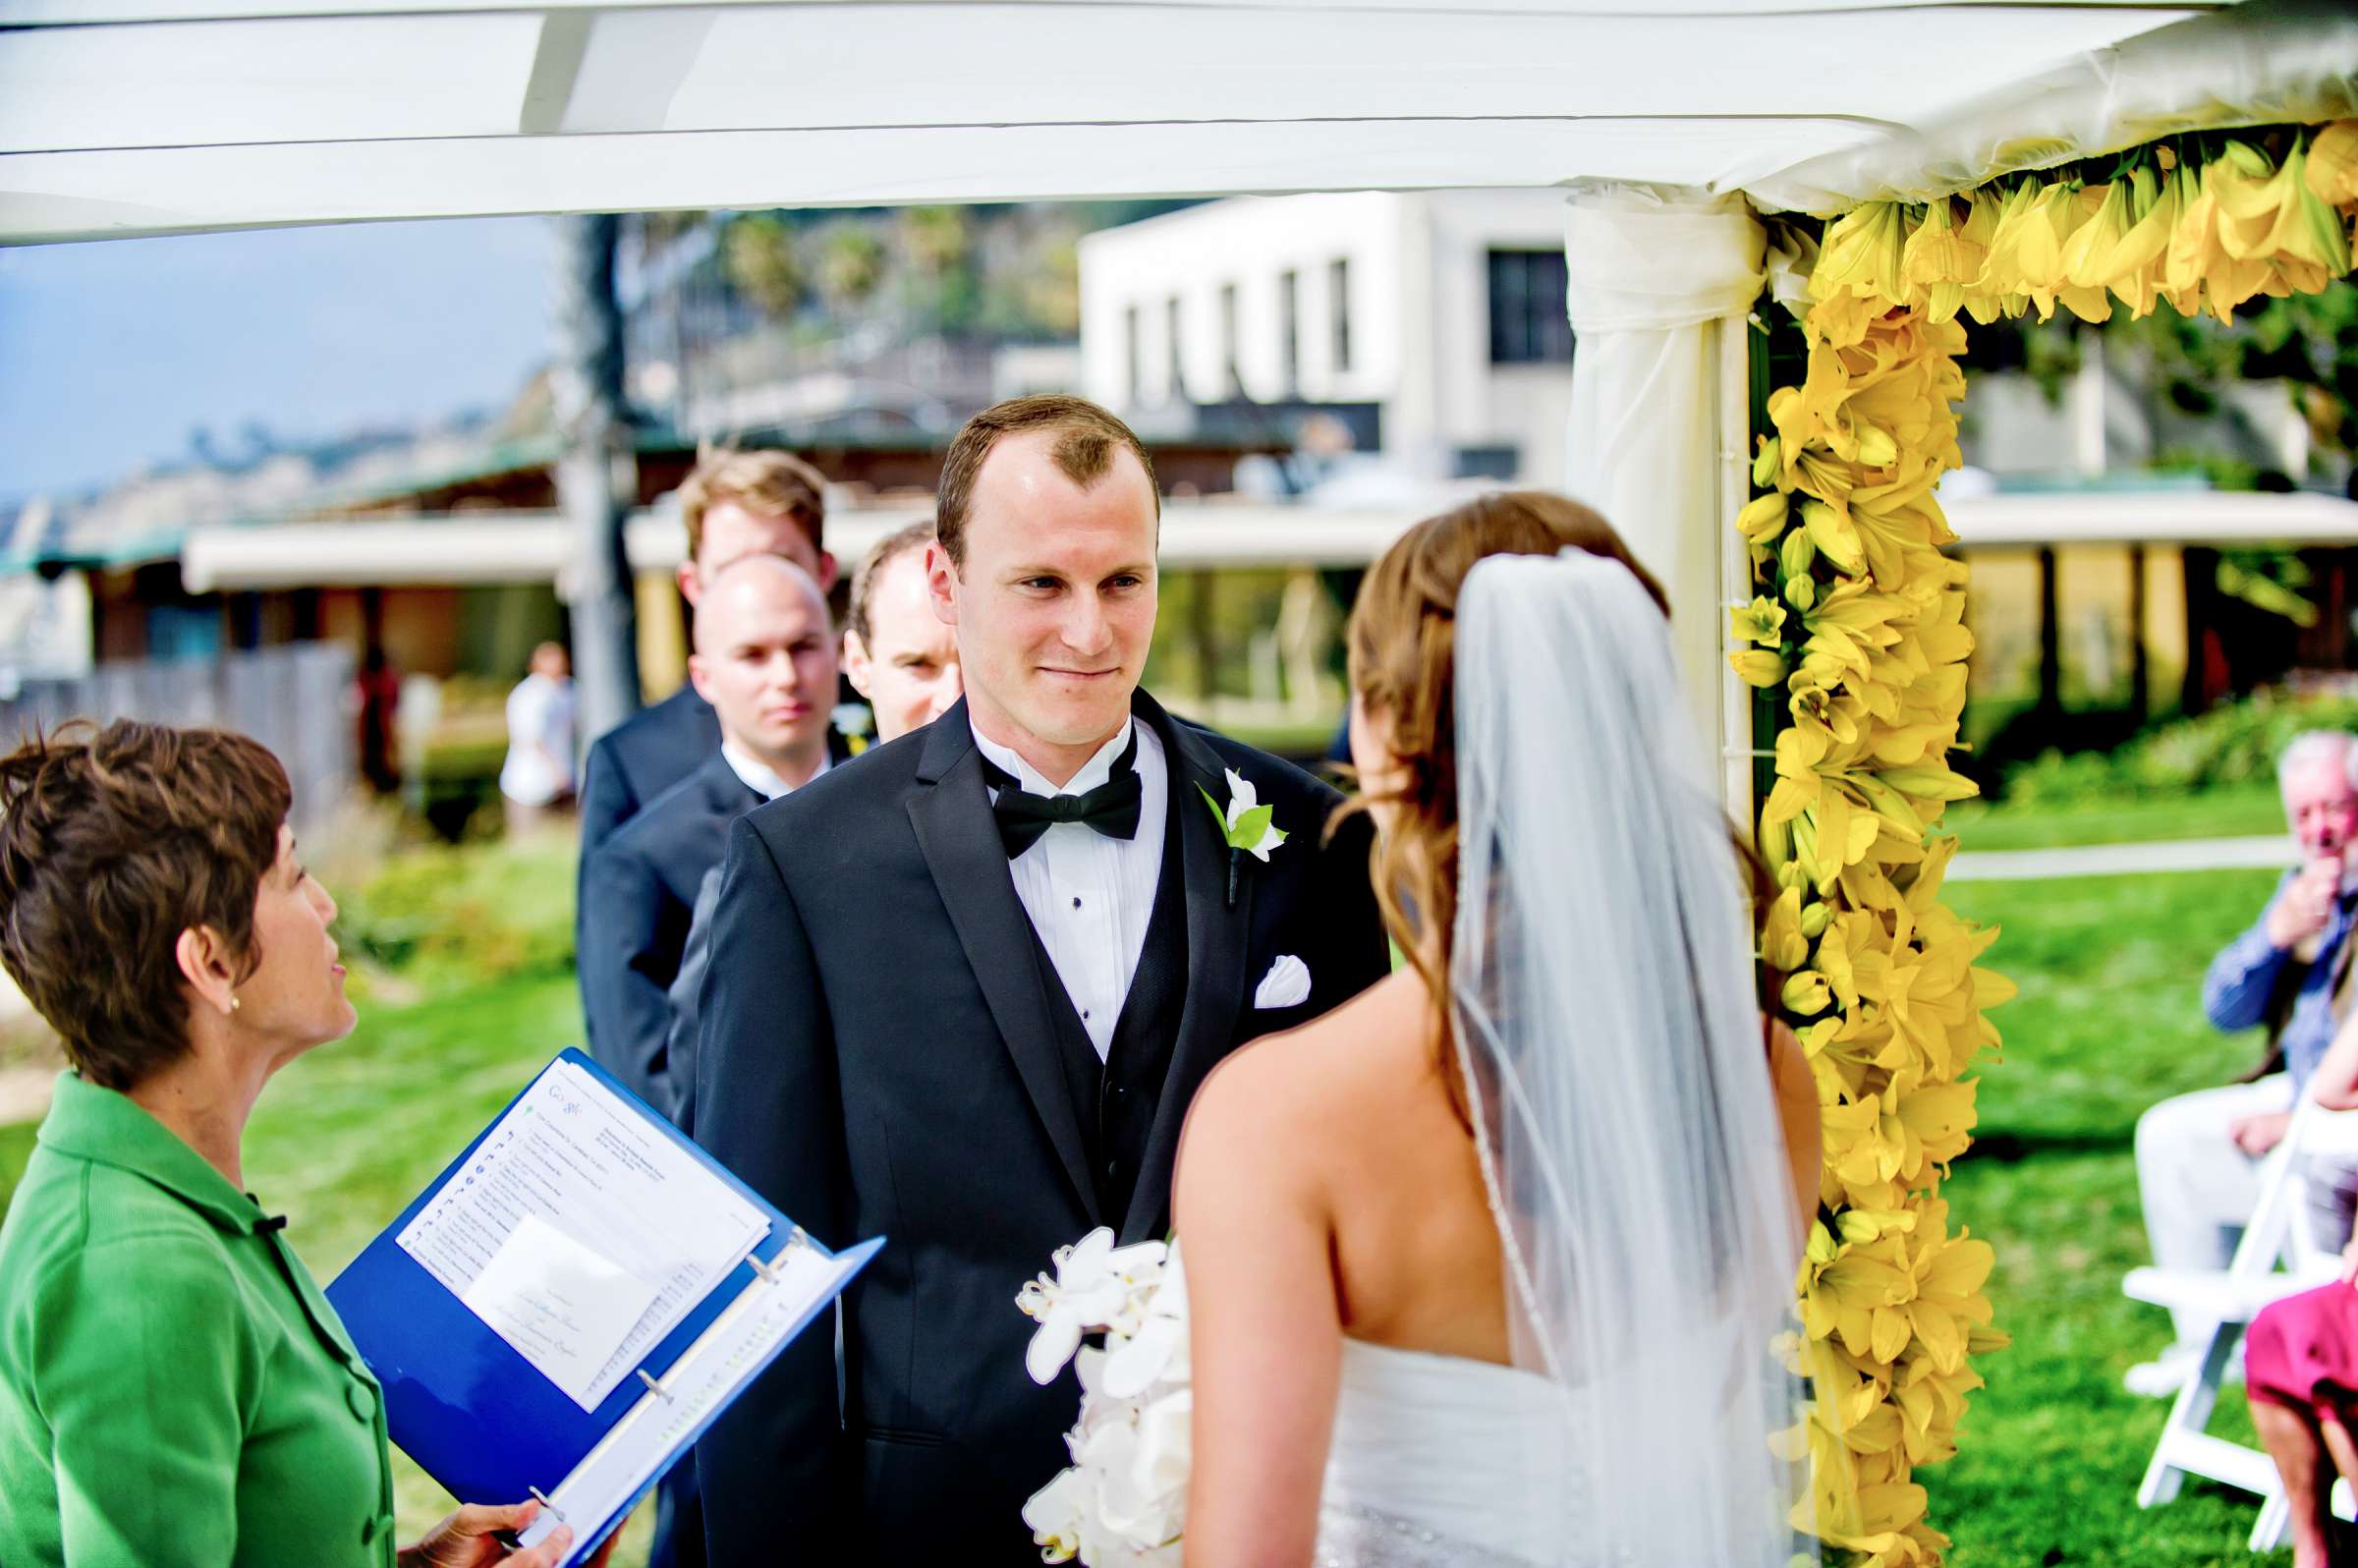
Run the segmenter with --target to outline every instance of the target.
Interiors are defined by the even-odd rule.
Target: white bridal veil
[[[1805,1477],[1771,1452],[1771,1436],[1799,1420],[1799,1388],[1770,1346],[1791,1322],[1797,1229],[1753,988],[1751,935],[1725,821],[1707,790],[1700,747],[1682,708],[1665,619],[1622,565],[1570,549],[1556,558],[1504,555],[1482,560],[1465,579],[1457,609],[1455,681],[1461,870],[1451,971],[1454,1029],[1485,1170],[1507,1249],[1516,1364],[1560,1383],[1569,1443],[1539,1442],[1526,1497],[1538,1538],[1563,1541],[1560,1563],[1784,1568],[1811,1545],[1788,1523]]]

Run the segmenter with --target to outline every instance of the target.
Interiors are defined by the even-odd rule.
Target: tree
[[[774,214],[753,214],[733,219],[722,237],[722,264],[729,281],[765,313],[778,320],[793,316],[800,308],[806,289],[805,271],[792,229]]]
[[[601,215],[557,219],[560,238],[553,298],[555,353],[551,373],[552,404],[561,446],[556,471],[559,507],[568,520],[571,547],[567,586],[581,699],[581,735],[590,739],[630,716],[640,706],[634,586],[624,544],[625,524],[636,484],[635,454],[623,402],[623,322],[614,283],[618,218]]]
[[[884,279],[885,248],[867,225],[855,219],[830,226],[823,235],[817,277],[819,292],[831,312],[842,313],[857,309],[871,298]]]

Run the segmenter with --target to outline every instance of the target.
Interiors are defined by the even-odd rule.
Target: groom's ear
[[[957,589],[961,586],[956,567],[945,548],[936,539],[926,546],[925,567],[930,603],[937,620],[943,625],[954,626],[958,625],[957,606]]]

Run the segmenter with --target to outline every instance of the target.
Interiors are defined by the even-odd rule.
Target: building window
[[[1493,251],[1488,252],[1489,354],[1491,364],[1570,363],[1574,347],[1566,307],[1567,275],[1565,257],[1560,251]]]
[[[1298,394],[1300,362],[1299,317],[1300,278],[1296,271],[1288,270],[1281,273],[1278,280],[1278,306],[1280,336],[1280,395],[1289,398]]]
[[[1348,258],[1333,260],[1329,267],[1329,287],[1332,332],[1332,366],[1337,373],[1349,371],[1351,364],[1351,325]]]
[[[1168,346],[1168,368],[1167,391],[1171,401],[1184,401],[1185,391],[1182,346],[1182,301],[1175,295],[1166,302],[1166,335]]]
[[[1127,367],[1128,400],[1133,407],[1143,405],[1146,397],[1146,381],[1143,343],[1142,311],[1134,305],[1124,308],[1124,333]]]
[[[1221,369],[1220,397],[1224,401],[1240,399],[1244,396],[1239,359],[1239,310],[1238,286],[1231,282],[1222,285],[1219,294],[1219,315]]]

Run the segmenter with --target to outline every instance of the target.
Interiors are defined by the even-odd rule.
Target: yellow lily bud
[[[1811,295],[1818,300],[1829,300],[1841,293],[1872,300],[1898,301],[1904,298],[1901,263],[1905,240],[1903,215],[1897,203],[1886,201],[1865,202],[1827,227],[1811,280]]]
[[[1765,488],[1772,482],[1781,466],[1780,443],[1778,437],[1770,436],[1762,440],[1751,470],[1751,478],[1754,488]]]
[[[1805,574],[1786,577],[1783,586],[1783,593],[1788,602],[1797,610],[1806,613],[1812,609],[1816,600],[1816,584],[1814,579]],[[1794,536],[1806,539],[1806,533],[1797,532]]]
[[[2358,201],[2358,120],[2346,120],[2319,129],[2307,147],[2304,178],[2307,188],[2328,207]]]
[[[1800,929],[1805,937],[1814,940],[1823,934],[1828,924],[1831,914],[1831,906],[1824,902],[1813,902],[1803,909],[1800,916]]]
[[[1830,988],[1824,976],[1804,970],[1790,977],[1780,989],[1779,1000],[1785,1009],[1801,1017],[1811,1017],[1825,1010],[1832,1000]]]
[[[1778,562],[1781,570],[1788,579],[1807,576],[1817,556],[1817,548],[1806,528],[1788,532],[1779,545]]]
[[[2231,140],[2226,142],[2224,150],[2226,160],[2241,172],[2255,179],[2268,180],[2274,168],[2261,149],[2239,140]]]
[[[1889,432],[1878,426],[1869,424],[1861,426],[1858,433],[1858,462],[1867,469],[1887,469],[1898,460],[1898,447],[1895,439]]]
[[[1789,514],[1789,502],[1782,493],[1770,492],[1755,498],[1741,509],[1736,520],[1736,529],[1748,541],[1758,543],[1773,539],[1786,526]]]
[[[1981,793],[1975,783],[1945,767],[1913,767],[1880,770],[1876,775],[1879,780],[1905,795],[1947,802],[1971,798]]]
[[[1764,689],[1783,683],[1788,672],[1788,665],[1781,654],[1770,648],[1751,648],[1728,655],[1729,663],[1736,674],[1750,686]]]

